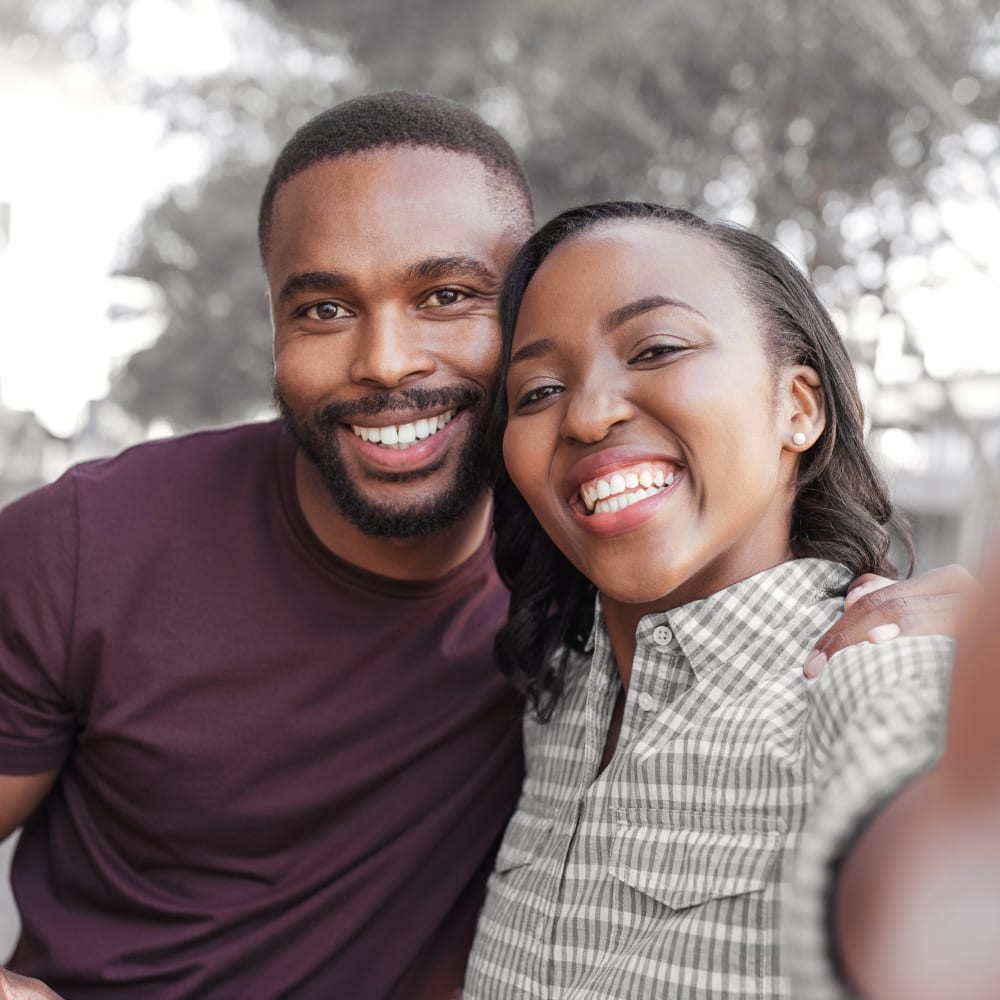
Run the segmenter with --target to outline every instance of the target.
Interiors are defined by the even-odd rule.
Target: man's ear
[[[272,368],[275,362],[275,347],[274,338],[276,333],[273,306],[269,285],[265,284],[265,303],[272,336]]]
[[[786,436],[785,447],[789,450],[799,453],[807,451],[816,443],[826,426],[825,396],[819,376],[813,368],[805,365],[790,366],[786,371],[784,381],[787,391],[785,407]]]

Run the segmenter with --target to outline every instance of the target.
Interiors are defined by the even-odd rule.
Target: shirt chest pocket
[[[646,814],[638,819],[621,819],[611,847],[609,873],[625,884],[675,910],[696,906],[714,899],[737,896],[764,889],[777,881],[779,864],[785,840],[784,824],[781,820],[744,822],[715,814],[665,813],[654,819]]]

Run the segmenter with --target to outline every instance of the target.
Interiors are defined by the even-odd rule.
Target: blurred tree
[[[112,395],[147,422],[160,416],[179,428],[242,418],[259,411],[269,401],[269,332],[255,245],[256,203],[269,162],[296,125],[320,108],[359,92],[400,86],[447,95],[473,106],[507,135],[524,158],[542,220],[569,204],[623,195],[665,201],[750,225],[778,241],[812,271],[828,302],[843,314],[858,364],[873,373],[880,340],[870,332],[888,317],[898,322],[900,357],[910,362],[910,381],[939,381],[924,363],[922,347],[900,313],[892,263],[922,257],[950,239],[941,203],[980,195],[996,198],[1000,164],[1000,23],[993,0],[760,0],[756,2],[653,0],[513,0],[505,5],[438,0],[337,0],[243,0],[248,17],[240,44],[263,54],[251,72],[146,89],[144,101],[162,109],[172,127],[206,141],[215,163],[201,184],[168,197],[148,215],[122,271],[156,283],[165,291],[166,327],[162,337],[123,366]],[[129,0],[87,0],[74,6],[68,38],[103,17],[106,56],[115,56],[114,11],[123,17]],[[947,386],[917,395],[938,413],[950,413]],[[855,323],[859,301],[866,305],[865,323]]]

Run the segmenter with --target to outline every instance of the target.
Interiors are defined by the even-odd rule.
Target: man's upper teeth
[[[588,510],[594,513],[603,513],[617,511],[656,493],[660,489],[671,486],[675,479],[675,472],[652,466],[639,466],[632,469],[619,471],[606,478],[599,478],[583,484],[580,489],[580,494]]]
[[[454,418],[456,410],[452,409],[438,415],[403,424],[374,427],[351,425],[352,430],[358,437],[370,442],[393,448],[405,448],[438,432]]]

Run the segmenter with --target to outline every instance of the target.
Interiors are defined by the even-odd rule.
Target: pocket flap
[[[531,863],[534,859],[543,840],[552,830],[553,822],[551,817],[543,813],[529,811],[519,807],[508,824],[495,863],[495,870],[501,874]]]
[[[711,817],[711,821],[679,825],[665,821],[663,825],[625,824],[618,831],[613,842],[609,872],[622,882],[674,909],[690,907],[712,899],[738,895],[764,888],[770,881],[784,843],[783,829],[742,828],[737,824],[728,827],[720,817]]]

